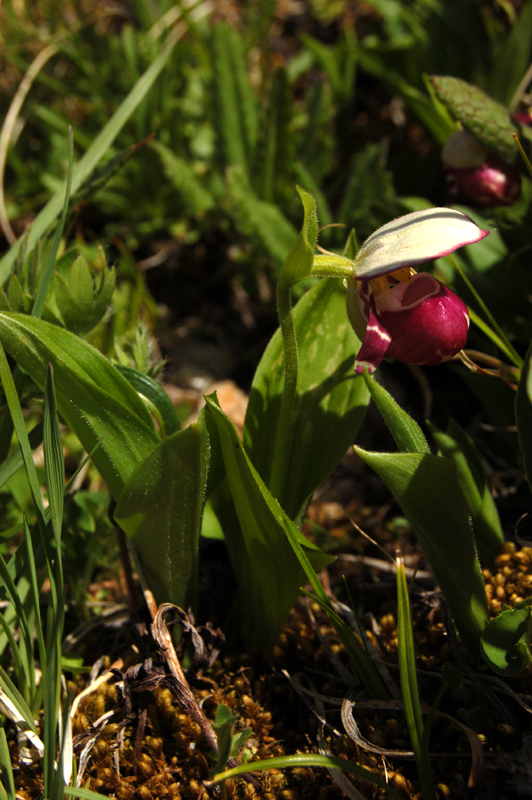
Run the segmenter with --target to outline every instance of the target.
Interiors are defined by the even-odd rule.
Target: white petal
[[[370,235],[361,247],[354,262],[354,274],[357,279],[371,279],[407,266],[413,267],[446,255],[462,246],[479,241],[489,234],[489,231],[482,230],[466,215],[456,210],[442,207],[422,210],[398,218],[386,224]]]

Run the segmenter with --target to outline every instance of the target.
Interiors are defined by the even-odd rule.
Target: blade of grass
[[[514,359],[511,350],[506,346],[505,342],[501,339],[484,319],[472,309],[469,306],[468,310],[470,318],[485,335],[514,363]]]
[[[15,685],[2,666],[0,664],[0,686],[1,690],[0,697],[0,705],[1,713],[15,721],[18,715],[19,720],[24,722],[27,727],[27,732],[31,732],[34,736],[38,738],[37,731],[32,711]]]
[[[47,653],[46,667],[43,671],[44,701],[44,741],[50,760],[45,778],[46,795],[51,798],[58,795],[58,781],[64,786],[63,776],[55,766],[54,754],[57,743],[57,733],[60,713],[61,679],[61,646],[64,617],[63,574],[61,552],[61,531],[62,527],[65,473],[61,438],[58,420],[55,393],[53,383],[53,369],[49,363],[46,377],[43,442],[46,482],[48,493],[51,525],[55,542],[55,558],[49,576],[50,585],[46,649]],[[51,782],[46,786],[46,776]]]
[[[452,259],[454,267],[469,290],[474,298],[484,316],[484,320],[474,313],[470,315],[473,320],[497,345],[510,359],[517,368],[521,369],[523,365],[523,360],[519,354],[512,345],[504,332],[498,324],[486,305],[461,267],[455,259]],[[484,326],[480,323],[484,322]]]
[[[32,316],[40,317],[44,307],[46,296],[55,268],[57,254],[65,226],[68,213],[72,184],[73,164],[74,159],[73,152],[73,131],[71,126],[69,126],[68,146],[69,148],[68,167],[63,208],[59,224],[56,230],[43,272],[42,272],[31,312]]]
[[[423,746],[423,720],[417,680],[412,624],[411,620],[409,595],[403,557],[397,557],[397,584],[398,618],[397,622],[398,638],[398,654],[401,689],[407,725],[415,757],[424,800],[436,800],[433,778],[427,749]]]
[[[246,772],[289,768],[290,767],[321,767],[340,770],[349,773],[362,780],[367,781],[379,787],[397,800],[403,800],[403,796],[375,773],[368,770],[343,758],[308,753],[304,754],[291,755],[259,760],[255,762],[248,762],[215,775],[211,783],[218,783]]]
[[[120,132],[139,104],[149,91],[165,66],[176,43],[186,32],[185,25],[179,24],[170,34],[160,54],[136,83],[76,166],[72,176],[72,197],[90,176],[95,168],[109,149]],[[49,229],[61,212],[65,190],[62,186],[37,216],[26,234],[17,241],[0,261],[0,283],[4,282],[11,272],[23,246],[26,256],[30,254],[39,240]]]
[[[15,786],[11,762],[11,757],[4,728],[0,728],[0,762],[1,772],[3,779],[0,783],[0,800],[4,798],[7,800],[16,800]]]
[[[23,679],[22,687],[27,682],[29,697],[33,697],[35,692],[35,682],[33,656],[33,641],[32,632],[18,591],[3,558],[0,556],[0,577],[17,615],[20,628],[20,643],[23,647],[23,658],[21,663]],[[17,653],[22,657],[20,646],[13,647],[13,635],[10,626],[2,614],[1,620],[4,631],[11,645],[14,658]]]

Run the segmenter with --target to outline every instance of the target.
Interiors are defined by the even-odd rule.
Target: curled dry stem
[[[454,357],[461,360],[466,367],[475,373],[498,378],[500,379],[515,391],[520,377],[520,370],[513,366],[506,364],[499,359],[489,355],[480,351],[468,349],[469,350],[462,350]],[[481,366],[477,361],[487,366]]]

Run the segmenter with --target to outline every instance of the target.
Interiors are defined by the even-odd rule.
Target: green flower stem
[[[332,277],[349,278],[353,276],[354,272],[354,261],[344,256],[331,253],[314,255],[310,277]]]
[[[284,383],[274,445],[269,487],[272,494],[282,505],[287,467],[287,455],[290,449],[291,437],[291,429],[297,388],[298,366],[298,348],[295,327],[292,312],[290,284],[280,277],[277,288],[277,307],[284,348]]]

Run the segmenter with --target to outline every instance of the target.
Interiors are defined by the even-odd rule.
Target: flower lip
[[[491,232],[481,229],[467,216],[461,212],[450,208],[437,207],[414,212],[391,221],[380,228],[368,237],[361,247],[354,261],[353,277],[359,280],[369,280],[389,273],[404,267],[413,267],[450,254],[460,247],[480,241]]]

